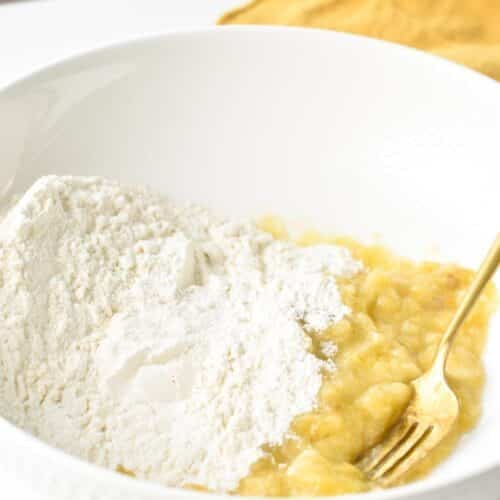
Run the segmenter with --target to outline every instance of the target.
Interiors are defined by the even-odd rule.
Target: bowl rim
[[[77,65],[101,55],[130,50],[140,46],[155,45],[175,40],[209,37],[228,36],[232,33],[236,36],[276,37],[316,37],[319,43],[329,43],[329,40],[342,39],[359,44],[367,44],[386,52],[390,51],[402,53],[418,64],[437,65],[446,65],[454,77],[462,81],[478,81],[477,85],[500,91],[500,85],[492,78],[460,64],[414,48],[391,42],[361,35],[316,28],[258,25],[227,25],[198,28],[177,29],[145,36],[139,36],[88,50],[81,51],[43,66],[0,87],[0,98],[32,84],[37,84],[39,79],[67,66]],[[36,452],[39,458],[47,457],[49,461],[62,461],[64,469],[70,469],[80,476],[99,477],[99,481],[113,484],[134,494],[148,494],[155,495],[159,498],[174,495],[200,500],[207,497],[225,499],[227,494],[215,493],[168,487],[141,479],[132,478],[97,465],[52,446],[26,431],[16,426],[0,415],[0,434],[8,432],[11,438],[19,442],[20,447],[29,448],[31,453]],[[490,463],[472,465],[466,473],[449,473],[446,477],[438,478],[428,477],[405,485],[383,490],[377,490],[363,493],[342,495],[345,499],[388,500],[432,492],[478,476],[500,466],[500,456]],[[246,497],[234,494],[233,498],[249,498],[262,499],[262,496]]]

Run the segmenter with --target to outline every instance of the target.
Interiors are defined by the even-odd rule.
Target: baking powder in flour
[[[362,267],[346,250],[329,244],[304,248],[276,240],[250,223],[221,218],[196,205],[177,205],[144,189],[125,187],[101,178],[42,177],[10,210],[0,225],[0,414],[52,444],[91,461],[114,469],[121,466],[140,477],[172,486],[196,484],[218,491],[233,491],[255,461],[264,455],[262,445],[282,443],[295,416],[314,409],[324,370],[335,370],[332,360],[321,360],[312,354],[308,332],[326,328],[348,313],[336,287],[335,276],[351,276]],[[334,356],[335,345],[322,346],[325,355]]]

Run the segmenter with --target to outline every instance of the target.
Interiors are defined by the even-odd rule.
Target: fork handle
[[[453,341],[459,329],[473,306],[476,302],[487,283],[492,278],[500,263],[500,233],[499,233],[474,278],[441,340],[434,360],[432,369],[444,372],[446,361]]]

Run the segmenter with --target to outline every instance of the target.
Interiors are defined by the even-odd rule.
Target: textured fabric
[[[249,4],[226,14],[220,20],[220,24],[272,24],[323,28],[366,35],[407,45],[442,56],[482,72],[500,81],[500,0],[255,0]]]

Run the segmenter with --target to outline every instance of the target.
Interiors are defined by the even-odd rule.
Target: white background
[[[213,25],[219,16],[228,9],[241,4],[244,0],[37,0],[13,2],[4,2],[0,0],[0,88],[21,77],[48,64],[83,51],[128,39],[175,30]],[[6,475],[0,471],[0,500],[47,500]]]
[[[0,87],[15,79],[49,63],[89,49],[140,36],[193,27],[213,25],[219,16],[229,9],[242,4],[246,0],[38,0],[8,1],[0,0]]]

